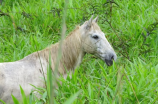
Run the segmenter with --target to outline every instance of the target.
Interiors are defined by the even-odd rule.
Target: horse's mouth
[[[109,60],[105,59],[105,64],[106,62],[107,66],[111,66],[113,64],[113,60]]]

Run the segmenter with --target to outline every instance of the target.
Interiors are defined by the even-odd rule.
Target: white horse
[[[30,95],[29,94],[33,88],[30,84],[31,84],[38,87],[45,87],[45,85],[42,79],[43,75],[41,71],[43,69],[45,75],[46,75],[49,62],[49,58],[51,61],[51,68],[53,72],[57,58],[59,45],[59,43],[57,43],[45,49],[31,54],[20,60],[13,62],[8,62],[0,63],[0,99],[8,103],[13,103],[12,101],[11,94],[13,94],[16,98],[21,99],[21,95],[19,85],[21,85],[24,90],[26,95]],[[101,30],[97,23],[98,19],[98,17],[96,17],[93,21],[93,15],[88,22],[87,20],[83,25],[79,26],[67,36],[63,43],[62,52],[62,57],[60,61],[59,60],[58,74],[65,76],[67,76],[66,70],[74,70],[81,62],[85,54],[88,53],[92,54],[98,57],[104,61],[109,66],[113,64],[113,60],[115,60],[116,62],[117,57],[113,49],[105,37],[105,35]]]

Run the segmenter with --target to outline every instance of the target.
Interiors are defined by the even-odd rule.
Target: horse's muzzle
[[[115,53],[111,53],[108,55],[109,56],[104,59],[104,60],[107,65],[107,66],[111,66],[112,65],[114,60],[115,60],[115,62],[117,57]]]
[[[106,62],[107,66],[111,66],[113,64],[113,60],[109,60],[105,59],[105,64]]]

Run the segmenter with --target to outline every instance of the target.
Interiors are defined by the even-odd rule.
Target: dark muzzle
[[[113,64],[113,60],[109,60],[105,59],[105,64],[106,62],[107,66],[111,66]]]
[[[109,54],[109,55],[108,59],[105,59],[105,61],[107,65],[107,66],[111,66],[113,63],[113,62],[115,55],[113,54]]]

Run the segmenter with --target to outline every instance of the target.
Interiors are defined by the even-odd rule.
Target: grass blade
[[[0,98],[0,102],[2,102],[3,104],[7,104],[2,100]]]
[[[12,95],[11,94],[14,104],[19,104],[19,101]]]
[[[82,91],[83,90],[79,90],[78,92],[73,95],[65,102],[63,103],[66,104],[72,104],[73,102]]]
[[[28,104],[26,96],[24,91],[20,85],[20,89],[22,97],[23,104]]]

